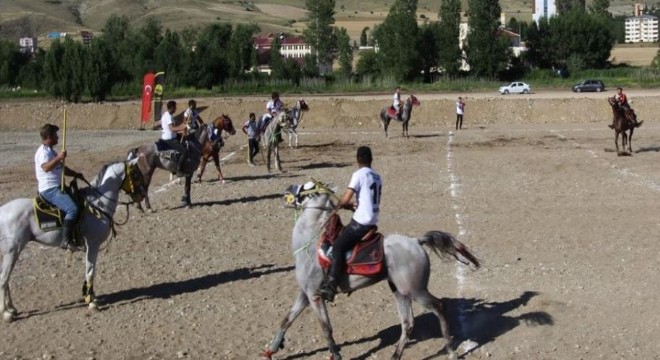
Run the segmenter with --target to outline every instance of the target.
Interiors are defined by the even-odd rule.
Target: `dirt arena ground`
[[[386,140],[374,116],[390,96],[305,97],[311,108],[300,129],[300,148],[282,150],[285,173],[268,174],[263,166],[247,167],[243,136],[230,137],[223,152],[226,183],[217,182],[209,168],[202,184],[193,186],[193,208],[180,209],[181,186],[169,181],[168,173],[159,172],[151,186],[152,215],[130,210],[130,219],[100,258],[95,285],[102,311],[89,312],[79,299],[84,266],[83,256],[30,243],[12,274],[13,299],[21,314],[14,323],[1,323],[0,359],[256,359],[272,338],[278,325],[293,303],[296,287],[290,238],[295,214],[282,206],[281,194],[288,185],[307,181],[310,176],[345,187],[354,168],[355,148],[361,144],[373,147],[375,168],[384,178],[381,231],[419,236],[432,228],[452,232],[484,262],[478,271],[432,256],[431,292],[445,301],[459,354],[466,359],[660,359],[657,270],[660,260],[658,247],[660,171],[656,165],[660,144],[660,127],[652,117],[658,112],[660,91],[629,91],[633,106],[646,123],[635,133],[632,156],[616,157],[612,131],[605,127],[611,116],[604,94],[543,93],[504,97],[491,94],[469,94],[464,129],[453,130],[453,100],[461,94],[420,94],[422,105],[414,110],[409,140],[401,137],[399,124],[393,124],[390,138]],[[70,165],[91,178],[104,163],[122,159],[130,147],[155,140],[158,132],[134,130],[138,103],[68,106]],[[389,359],[400,334],[398,316],[387,284],[382,283],[348,296],[341,295],[329,309],[335,337],[346,359]],[[0,202],[35,194],[32,158],[39,139],[36,130],[44,121],[61,122],[63,105],[39,103],[4,103],[0,107],[4,116],[0,123]],[[317,320],[306,310],[292,327],[276,359],[327,359],[329,354]],[[416,325],[412,340],[404,354],[405,359],[446,359],[435,316],[415,305]],[[247,99],[199,99],[205,118],[227,111],[237,124],[264,105],[262,97]],[[115,215],[121,221],[127,216],[123,209]]]

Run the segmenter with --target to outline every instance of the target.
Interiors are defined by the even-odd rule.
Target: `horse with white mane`
[[[83,297],[90,308],[97,308],[93,286],[96,268],[96,262],[101,244],[114,232],[114,216],[117,206],[124,203],[119,200],[119,194],[121,190],[129,194],[134,202],[141,201],[145,193],[143,178],[137,167],[137,159],[129,161],[119,162],[104,166],[89,186],[80,190],[84,199],[84,205],[78,225],[78,233],[86,248],[86,263],[85,280],[83,284]],[[31,240],[49,246],[60,247],[62,240],[61,230],[51,231],[42,231],[35,215],[34,198],[19,198],[0,206],[0,252],[2,256],[2,265],[0,275],[0,312],[4,320],[8,322],[13,321],[18,312],[12,301],[9,285],[10,275],[22,251]]]
[[[385,237],[382,244],[381,258],[383,269],[371,276],[366,276],[350,274],[341,279],[338,285],[339,292],[350,293],[387,279],[394,296],[401,321],[402,333],[392,359],[401,359],[405,347],[412,332],[414,320],[411,303],[414,300],[435,314],[439,319],[443,336],[446,342],[445,346],[451,358],[456,358],[441,300],[430,294],[427,288],[430,275],[429,256],[421,245],[426,245],[438,255],[452,257],[465,264],[472,263],[476,268],[480,266],[479,262],[462,243],[455,239],[451,234],[439,231],[430,231],[418,238],[412,238],[402,235],[394,234]],[[284,338],[287,330],[304,309],[310,305],[319,320],[333,360],[342,360],[340,350],[334,339],[325,303],[318,292],[325,276],[318,254],[321,250],[315,245],[334,212],[336,195],[326,184],[316,182],[290,187],[285,194],[287,204],[302,208],[302,212],[295,224],[292,237],[292,245],[295,257],[296,278],[299,288],[297,299],[289,312],[282,321],[279,329],[267,350],[261,355],[261,359],[269,359],[284,346]]]

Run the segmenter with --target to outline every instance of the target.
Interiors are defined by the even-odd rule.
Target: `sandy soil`
[[[193,209],[178,208],[182,187],[169,181],[167,172],[158,173],[152,186],[153,215],[130,211],[130,220],[100,258],[96,287],[103,311],[90,313],[81,303],[80,292],[84,265],[80,256],[30,243],[12,275],[13,298],[20,312],[18,321],[1,325],[0,359],[257,359],[293,302],[296,287],[290,238],[295,213],[282,207],[281,193],[289,184],[305,182],[311,176],[344,187],[355,168],[354,153],[357,145],[370,145],[374,151],[375,167],[384,177],[381,231],[416,236],[434,228],[451,232],[471,247],[484,263],[477,272],[432,256],[431,291],[445,301],[455,339],[466,359],[658,359],[659,305],[656,271],[658,267],[657,220],[660,171],[656,165],[660,142],[660,127],[650,118],[657,110],[660,91],[630,91],[636,110],[647,122],[635,133],[633,157],[618,157],[614,153],[605,94],[573,94],[569,92],[502,97],[490,94],[470,94],[463,131],[453,130],[453,101],[459,94],[421,95],[422,104],[413,114],[410,139],[400,138],[398,123],[386,140],[374,117],[390,96],[305,97],[311,108],[300,131],[300,148],[282,150],[285,173],[267,174],[264,166],[249,168],[244,160],[244,138],[239,135],[227,139],[223,169],[228,181],[221,185],[209,171],[203,184],[193,187]],[[159,133],[134,131],[137,103],[67,106],[70,122],[70,164],[91,178],[105,162],[122,159],[130,146],[154,140]],[[389,288],[382,283],[349,296],[340,296],[330,310],[334,333],[346,359],[389,359],[401,331]],[[35,194],[32,158],[37,142],[35,130],[45,120],[60,122],[62,106],[42,103],[2,104],[0,202]],[[277,359],[328,359],[328,352],[317,321],[307,310],[287,334],[286,348],[276,355]],[[415,305],[416,327],[405,359],[445,358],[436,318]],[[227,111],[236,122],[264,105],[261,98],[244,99],[199,99],[205,116]]]

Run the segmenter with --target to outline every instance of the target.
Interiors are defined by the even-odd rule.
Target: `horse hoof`
[[[449,354],[448,358],[451,360],[457,360],[458,358],[458,356],[456,352],[454,351],[450,351]]]
[[[9,311],[4,311],[3,314],[3,321],[7,322],[5,323],[10,323],[14,321],[15,315],[13,314]]]
[[[96,301],[93,301],[88,304],[88,309],[92,311],[96,311],[96,312],[100,311],[100,310]]]

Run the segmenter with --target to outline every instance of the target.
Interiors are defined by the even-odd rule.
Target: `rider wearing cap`
[[[355,209],[351,222],[344,228],[333,244],[333,259],[326,282],[323,283],[320,289],[320,294],[326,301],[333,301],[337,290],[337,286],[345,271],[345,253],[351,249],[364,236],[377,225],[382,186],[381,176],[371,168],[373,158],[370,147],[362,146],[357,149],[357,158],[358,170],[354,172],[347,188],[337,205],[338,208]],[[352,200],[355,194],[356,203]]]
[[[67,151],[63,150],[59,153],[52,148],[58,144],[59,137],[57,133],[59,129],[56,125],[50,124],[46,124],[40,128],[40,135],[42,140],[42,144],[37,150],[34,157],[35,165],[35,172],[38,184],[38,190],[41,197],[64,212],[63,227],[63,238],[62,247],[71,250],[82,250],[82,248],[74,244],[73,231],[80,211],[77,205],[66,191],[63,191],[61,186],[62,176],[62,171],[64,171],[64,175],[76,178],[83,179],[83,175],[63,165],[64,160],[67,156]]]

